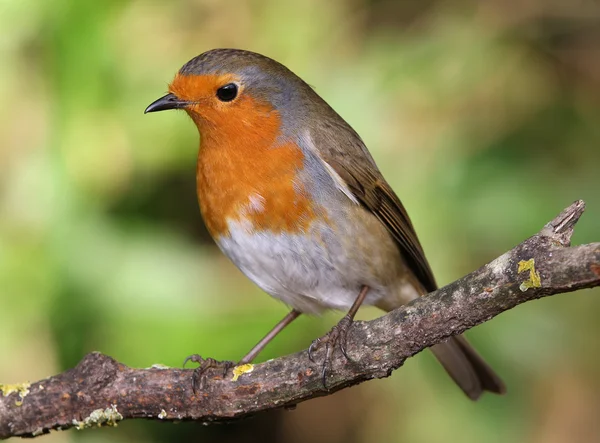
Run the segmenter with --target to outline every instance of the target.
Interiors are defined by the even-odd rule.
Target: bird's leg
[[[347,334],[357,312],[364,300],[369,290],[369,286],[363,286],[361,290],[347,314],[325,335],[313,341],[309,348],[308,353],[309,359],[314,363],[313,354],[324,343],[326,347],[326,352],[322,367],[322,379],[323,387],[326,388],[326,379],[328,366],[330,366],[334,349],[337,345],[346,359],[350,360],[346,350],[346,346]]]
[[[206,381],[206,372],[210,369],[222,369],[224,378],[229,369],[236,365],[233,361],[220,361],[210,358],[205,359],[198,354],[194,354],[187,357],[183,363],[184,367],[188,360],[200,364],[194,371],[192,379],[192,386],[195,393],[204,388]],[[238,365],[249,363],[255,359],[257,355],[261,352],[274,337],[301,314],[298,310],[292,310],[279,322],[274,326],[272,330],[251,349],[240,361]]]
[[[262,351],[273,338],[294,320],[302,313],[296,310],[292,310],[279,322],[275,325],[271,331],[262,339],[242,358],[238,364],[244,364],[249,363],[255,359],[258,354]]]

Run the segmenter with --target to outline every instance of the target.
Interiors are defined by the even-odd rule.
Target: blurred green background
[[[195,196],[196,129],[183,112],[143,115],[144,107],[163,94],[174,73],[190,58],[213,47],[238,47],[258,51],[279,60],[305,79],[358,131],[409,210],[440,285],[478,268],[534,233],[575,199],[585,199],[588,208],[575,232],[574,243],[600,241],[600,6],[595,1],[428,1],[308,0],[304,1],[130,0],[0,0],[0,381],[6,383],[40,379],[75,365],[84,354],[97,349],[131,366],[147,367],[154,363],[179,366],[185,356],[197,352],[221,359],[238,359],[288,310],[253,286],[215,247],[202,225]],[[476,404],[469,402],[427,352],[415,357],[390,377],[301,404],[295,411],[275,411],[230,425],[206,427],[193,423],[124,422],[115,430],[54,432],[43,441],[123,442],[232,441],[257,442],[588,442],[600,440],[600,292],[585,291],[525,304],[469,332],[469,337],[506,380],[510,393],[504,397],[487,396]],[[340,312],[317,318],[302,318],[286,329],[260,357],[260,361],[302,349],[337,322]],[[376,310],[364,309],[361,319],[380,315]]]

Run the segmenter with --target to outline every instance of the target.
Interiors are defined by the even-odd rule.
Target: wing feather
[[[397,243],[407,264],[428,293],[437,289],[437,284],[411,221],[406,210],[397,196],[385,180],[377,168],[370,162],[360,162],[348,161],[349,157],[345,157],[324,159],[345,183],[350,191],[359,202],[385,225]]]

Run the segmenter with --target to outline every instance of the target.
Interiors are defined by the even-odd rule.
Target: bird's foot
[[[196,393],[204,388],[206,384],[207,375],[207,371],[211,369],[221,369],[222,371],[223,379],[226,375],[228,370],[236,364],[231,361],[218,361],[212,358],[204,358],[197,354],[194,354],[187,357],[184,361],[183,366],[189,361],[200,364],[196,369],[195,367],[192,377],[192,384],[193,392]]]
[[[325,345],[325,356],[322,365],[322,383],[324,388],[327,389],[326,380],[328,371],[331,365],[334,350],[337,346],[347,360],[351,361],[351,360],[347,353],[346,348],[347,334],[353,322],[352,318],[348,314],[341,319],[339,323],[332,328],[327,334],[313,341],[308,350],[308,356],[311,362],[315,363],[314,354],[322,345]]]

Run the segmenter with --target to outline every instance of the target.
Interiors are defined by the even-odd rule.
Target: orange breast
[[[201,209],[207,228],[214,238],[228,235],[228,221],[248,222],[253,229],[274,232],[298,232],[306,230],[317,214],[304,187],[298,181],[297,172],[303,168],[303,152],[293,143],[277,144],[281,123],[279,114],[267,105],[258,103],[249,96],[240,97],[234,114],[215,112],[200,121],[192,115],[202,134],[197,166],[197,191]]]

